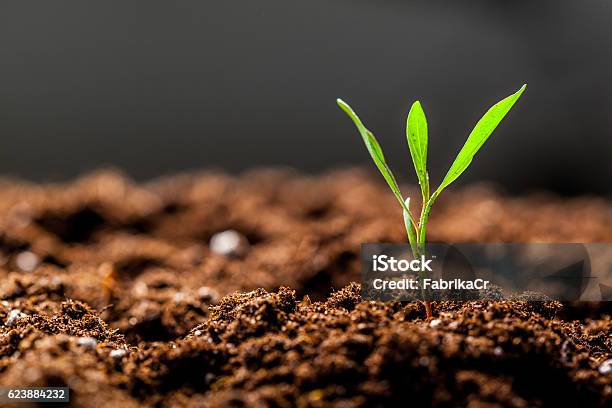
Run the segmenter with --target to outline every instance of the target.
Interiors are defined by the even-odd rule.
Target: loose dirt
[[[115,171],[98,172],[66,184],[42,185],[3,180],[0,189],[0,386],[70,386],[73,406],[389,406],[610,406],[612,400],[612,334],[610,304],[562,304],[557,302],[493,301],[435,303],[434,320],[426,320],[421,303],[363,302],[359,285],[359,244],[366,242],[401,242],[405,239],[397,204],[381,183],[356,169],[309,177],[285,170],[260,170],[236,178],[218,173],[176,176],[136,185]],[[588,197],[566,199],[545,193],[514,197],[487,186],[474,186],[449,192],[439,200],[431,215],[430,240],[444,242],[612,242],[612,203],[602,198]],[[404,192],[418,197],[415,189],[405,185]]]

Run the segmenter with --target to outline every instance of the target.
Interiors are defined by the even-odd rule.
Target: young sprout
[[[431,193],[427,168],[428,131],[426,117],[419,101],[414,102],[408,114],[406,132],[410,152],[420,187],[422,198],[422,204],[418,221],[410,210],[410,199],[403,196],[396,180],[385,160],[381,147],[372,133],[363,124],[357,115],[349,105],[341,99],[337,99],[338,106],[352,119],[360,134],[370,155],[400,204],[402,208],[405,227],[410,245],[415,258],[425,254],[427,224],[431,208],[442,191],[452,183],[467,169],[475,155],[480,149],[525,90],[525,84],[517,92],[503,99],[491,107],[477,123],[464,144],[438,188]],[[431,303],[424,298],[427,317],[432,317]],[[420,276],[421,284],[424,277],[422,272]]]

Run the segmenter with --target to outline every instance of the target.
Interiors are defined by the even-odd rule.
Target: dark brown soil
[[[399,209],[384,186],[355,169],[308,178],[288,171],[271,170],[250,173],[237,178],[212,173],[169,178],[138,186],[113,171],[93,174],[66,185],[35,185],[5,180],[0,185],[0,386],[70,386],[73,406],[328,406],[405,405],[428,406],[610,406],[612,402],[612,370],[604,363],[612,358],[612,326],[609,303],[591,305],[509,301],[436,304],[434,320],[426,320],[421,303],[387,303],[362,301],[358,281],[360,243],[404,241]],[[512,198],[483,185],[450,192],[441,198],[431,215],[430,238],[434,241],[471,242],[612,242],[612,202],[594,197],[563,199],[546,193]],[[210,250],[210,237],[225,230],[235,230],[249,242],[238,254],[225,256]],[[403,190],[418,195],[408,186]]]

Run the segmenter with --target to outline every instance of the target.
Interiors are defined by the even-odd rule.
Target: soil
[[[70,386],[72,406],[406,406],[610,406],[612,402],[612,325],[610,303],[580,304],[518,300],[434,303],[434,319],[426,319],[422,304],[362,301],[359,284],[359,248],[363,242],[403,242],[404,234],[396,203],[378,179],[354,168],[310,177],[279,169],[254,171],[237,177],[212,172],[169,177],[138,185],[113,170],[95,173],[66,184],[34,184],[5,179],[0,185],[0,386]],[[599,197],[564,198],[545,193],[511,197],[489,186],[480,185],[450,191],[441,198],[432,212],[429,234],[433,242],[612,242],[612,202]],[[209,244],[215,233],[234,230],[242,237],[239,249],[222,255]],[[405,193],[418,197],[413,186],[402,186]]]

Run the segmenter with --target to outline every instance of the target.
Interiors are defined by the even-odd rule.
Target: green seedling
[[[432,206],[441,193],[445,189],[452,183],[468,168],[474,157],[525,90],[525,84],[517,92],[503,99],[491,107],[477,123],[467,139],[438,188],[431,193],[427,168],[428,128],[425,114],[419,101],[414,102],[408,114],[406,129],[407,141],[422,195],[422,202],[419,219],[415,218],[410,209],[410,198],[404,199],[397,182],[386,161],[381,148],[378,142],[371,131],[367,129],[352,108],[341,99],[337,99],[338,105],[353,121],[359,132],[371,157],[402,207],[404,222],[409,242],[414,256],[419,257],[425,254],[425,248],[428,220]],[[430,301],[424,300],[427,316],[431,318],[432,312]],[[422,273],[420,277],[421,283],[424,277]]]

